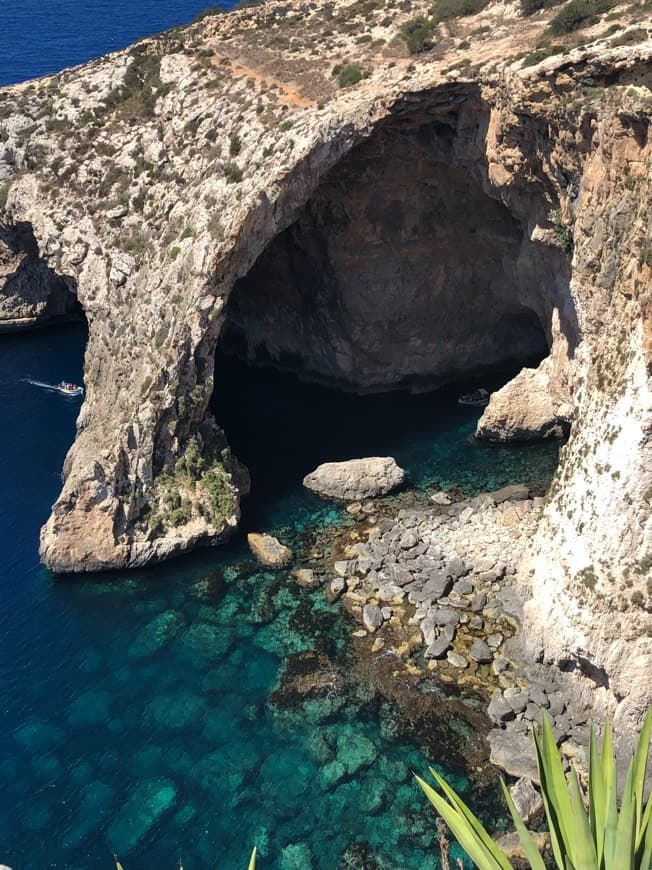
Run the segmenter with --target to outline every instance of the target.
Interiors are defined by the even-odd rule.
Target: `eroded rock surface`
[[[405,482],[405,473],[392,457],[374,457],[340,462],[324,463],[304,478],[303,483],[308,489],[318,494],[329,498],[352,501],[385,495],[400,487]]]

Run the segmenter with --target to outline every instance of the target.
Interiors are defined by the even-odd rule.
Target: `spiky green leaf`
[[[464,850],[474,863],[485,870],[511,870],[511,866],[506,856],[492,839],[478,820],[474,816],[475,824],[462,812],[417,775],[416,779],[426,796],[444,820]],[[464,804],[455,794],[456,804]],[[482,833],[478,832],[478,828],[482,828]],[[468,814],[472,815],[467,807]]]

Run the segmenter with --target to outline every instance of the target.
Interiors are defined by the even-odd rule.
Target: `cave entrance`
[[[443,118],[415,117],[385,125],[341,160],[327,175],[294,222],[269,244],[232,290],[217,354],[213,409],[236,454],[251,468],[254,503],[286,496],[317,463],[366,455],[394,455],[417,483],[449,486],[460,482],[468,493],[528,478],[528,460],[539,448],[494,448],[476,444],[471,436],[479,412],[459,411],[457,393],[482,385],[496,390],[526,365],[536,366],[549,353],[548,318],[540,287],[525,280],[519,258],[528,239],[525,226],[491,190],[482,146],[487,119],[478,108],[476,129],[459,134],[460,114],[450,111]],[[536,478],[550,476],[556,464],[556,446],[545,445]]]
[[[253,363],[269,364],[298,373],[302,377],[361,393],[403,388],[422,390],[515,361],[546,357],[549,348],[542,322],[546,319],[537,292],[523,278],[519,264],[525,229],[498,198],[489,196],[486,165],[479,157],[468,131],[462,148],[455,114],[445,122],[417,119],[387,125],[354,149],[331,170],[294,223],[272,241],[247,274],[236,283],[228,303],[221,347]],[[475,138],[482,138],[483,115],[479,111]]]

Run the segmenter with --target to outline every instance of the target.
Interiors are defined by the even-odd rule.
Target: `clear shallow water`
[[[347,626],[337,610],[289,581],[286,572],[265,573],[250,562],[241,541],[148,570],[82,581],[54,579],[38,565],[37,533],[57,492],[60,467],[74,431],[78,402],[23,383],[24,376],[49,383],[64,378],[80,382],[84,329],[73,327],[0,339],[0,397],[4,413],[0,515],[1,566],[0,657],[0,860],[15,868],[110,868],[115,851],[129,870],[172,867],[179,856],[188,870],[245,867],[251,844],[259,844],[262,870],[333,870],[350,843],[367,842],[390,870],[434,868],[433,823],[409,771],[426,769],[427,761],[415,745],[396,739],[395,711],[353,684],[346,693],[284,709],[269,701],[284,663],[295,653],[314,649],[347,666]],[[343,517],[336,509],[302,491],[300,477],[318,461],[380,451],[396,455],[416,483],[452,482],[472,491],[512,481],[546,479],[555,463],[554,447],[495,449],[475,445],[467,438],[474,421],[446,395],[358,399],[299,384],[291,377],[263,371],[249,372],[234,362],[221,361],[216,412],[228,425],[233,445],[250,467],[256,492],[245,507],[244,528],[278,531],[296,548],[302,531]],[[443,742],[431,760],[445,764],[449,750]],[[447,771],[464,788],[460,772]]]
[[[229,8],[235,4],[228,0],[128,0],[29,0],[3,0],[0,16],[2,35],[2,49],[0,53],[0,86],[57,72],[65,67],[77,65],[106,53],[120,49],[141,38],[174,26],[192,21],[196,14],[210,6]]]

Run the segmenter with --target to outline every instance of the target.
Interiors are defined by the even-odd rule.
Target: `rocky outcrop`
[[[569,435],[572,409],[567,401],[554,395],[555,384],[551,382],[549,373],[551,360],[547,358],[537,369],[525,368],[511,381],[500,390],[493,393],[476,429],[476,437],[496,442],[538,440],[548,438],[563,438]]]
[[[273,536],[267,534],[253,533],[247,534],[247,542],[251,551],[261,565],[273,568],[282,568],[292,563],[293,556],[292,551]]]
[[[352,501],[385,495],[401,486],[405,480],[405,473],[392,457],[374,457],[340,462],[324,463],[304,478],[303,483],[306,488],[324,497],[348,501]]]
[[[391,15],[335,2],[342,15],[271,1],[161,35],[75,70],[0,91],[0,198],[3,229],[6,321],[39,320],[23,281],[12,278],[29,259],[42,285],[74,288],[89,325],[83,405],[76,440],[65,461],[63,488],[42,535],[42,558],[55,571],[88,570],[138,565],[223,540],[236,525],[244,478],[207,411],[218,337],[256,358],[360,390],[440,383],[483,361],[499,362],[514,354],[546,355],[550,395],[572,407],[573,430],[527,558],[533,586],[524,635],[531,655],[586,674],[602,687],[600,712],[614,712],[617,725],[636,724],[650,698],[649,576],[652,560],[650,375],[652,371],[650,207],[651,43],[634,7],[621,10],[625,34],[613,36],[599,22],[537,65],[521,54],[540,43],[551,11],[523,20],[512,5],[498,4],[461,21],[455,35],[441,24],[433,51],[410,58],[396,35],[402,22],[429,9],[420,1]],[[364,75],[358,84],[340,90],[331,71],[344,58],[357,58]],[[11,241],[21,231],[35,241],[25,259]],[[504,425],[528,426],[527,414],[511,410]]]

